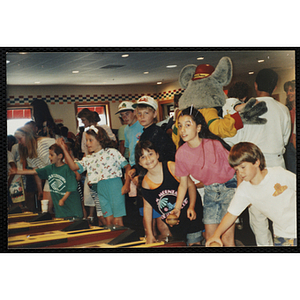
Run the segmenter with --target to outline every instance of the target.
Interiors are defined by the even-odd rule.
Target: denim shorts
[[[297,246],[297,239],[290,238],[286,238],[275,236],[274,237],[274,246]]]
[[[219,224],[226,213],[229,205],[235,193],[237,185],[236,174],[234,177],[228,181],[222,184],[216,183],[209,185],[204,186],[204,196],[203,217],[203,224]]]
[[[188,245],[193,244],[199,242],[200,242],[204,239],[203,235],[203,231],[197,231],[199,232],[192,233],[188,233],[186,237],[187,239],[186,244]]]

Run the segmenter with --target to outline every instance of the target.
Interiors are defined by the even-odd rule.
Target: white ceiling
[[[245,76],[250,70],[256,73],[263,68],[271,68],[275,70],[291,69],[295,67],[295,52],[292,48],[287,50],[270,48],[256,50],[256,49],[245,50],[237,48],[233,50],[216,50],[192,51],[184,49],[180,51],[163,51],[135,51],[131,49],[128,51],[124,50],[116,52],[110,52],[100,49],[100,52],[88,52],[88,49],[81,52],[62,52],[56,52],[60,49],[54,49],[55,51],[46,48],[41,52],[11,52],[7,53],[7,85],[121,85],[143,84],[154,85],[161,80],[163,84],[177,81],[180,72],[183,67],[188,64],[193,64],[197,65],[207,63],[216,66],[221,57],[225,56],[229,56],[233,63],[233,71],[234,77]],[[174,68],[167,68],[166,65],[178,65]],[[129,54],[127,58],[122,58],[122,54]],[[258,59],[263,59],[264,63],[258,63]],[[200,57],[204,57],[204,60],[196,60]],[[72,71],[80,71],[74,75]],[[144,72],[150,72],[146,76]]]

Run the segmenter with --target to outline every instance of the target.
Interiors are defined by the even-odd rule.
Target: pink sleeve
[[[186,168],[184,161],[184,155],[183,151],[180,150],[183,150],[179,148],[176,153],[175,158],[175,175],[178,177],[188,176],[189,174],[188,170]]]

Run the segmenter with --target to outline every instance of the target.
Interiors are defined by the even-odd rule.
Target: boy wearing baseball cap
[[[138,142],[140,137],[143,132],[143,126],[138,122],[135,110],[131,101],[124,101],[119,105],[118,110],[119,111],[115,114],[120,114],[120,116],[123,120],[126,125],[129,125],[124,128],[125,142],[124,147],[129,149],[129,163],[131,167],[135,165],[135,157],[134,152],[136,143]]]
[[[132,107],[136,108],[137,116],[139,123],[144,127],[143,132],[140,138],[140,141],[150,140],[157,148],[160,155],[160,159],[163,161],[175,161],[176,148],[171,138],[163,129],[156,125],[157,119],[157,113],[158,105],[156,100],[149,96],[142,96]]]

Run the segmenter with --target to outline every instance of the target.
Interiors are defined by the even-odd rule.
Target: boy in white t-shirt
[[[246,142],[242,142],[233,146],[229,154],[229,163],[236,171],[238,176],[242,181],[236,191],[235,195],[230,204],[227,212],[212,237],[205,243],[208,247],[212,242],[216,242],[222,245],[220,237],[235,221],[245,208],[251,204],[273,222],[274,236],[274,246],[297,246],[296,219],[296,176],[295,174],[280,167],[266,168],[265,159],[260,149],[252,143]]]

